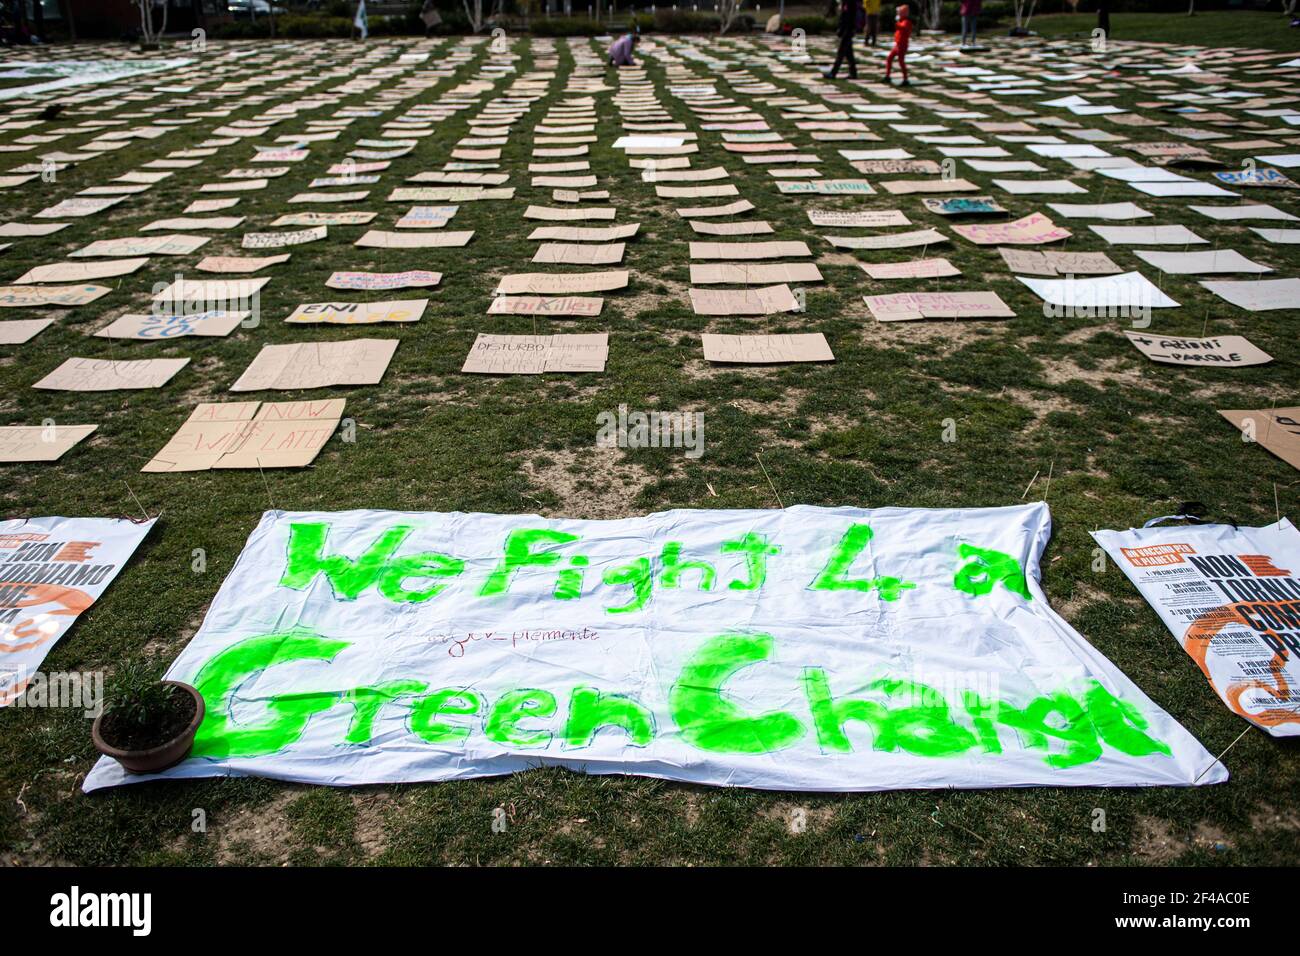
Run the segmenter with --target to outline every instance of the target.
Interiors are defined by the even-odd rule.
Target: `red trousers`
[[[896,58],[904,80],[908,80],[908,72],[905,60],[905,56],[907,51],[906,47],[899,47],[896,43],[888,53],[886,61],[884,76],[886,80],[890,77],[894,61]]]

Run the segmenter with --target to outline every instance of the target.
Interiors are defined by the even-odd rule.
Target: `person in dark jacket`
[[[847,62],[849,79],[857,79],[857,67],[853,47],[855,38],[861,28],[860,21],[864,19],[861,0],[841,0],[837,32],[839,37],[839,45],[834,65],[825,75],[830,79],[835,79],[842,62]]]

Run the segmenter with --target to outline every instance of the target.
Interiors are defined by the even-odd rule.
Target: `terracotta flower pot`
[[[123,750],[113,746],[104,739],[101,733],[103,714],[96,718],[92,727],[92,739],[98,752],[117,760],[127,772],[144,774],[163,771],[179,763],[189,755],[198,729],[202,722],[205,714],[204,700],[196,689],[185,683],[171,680],[162,683],[175,687],[181,688],[191,695],[195,703],[195,714],[186,729],[165,743],[145,750]]]

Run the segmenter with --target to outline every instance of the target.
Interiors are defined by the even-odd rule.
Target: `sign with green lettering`
[[[1226,772],[1202,746],[1051,610],[1038,583],[1038,561],[1051,529],[1046,504],[1003,508],[942,510],[795,507],[768,511],[674,511],[621,520],[591,521],[503,515],[382,512],[265,513],[195,636],[167,675],[198,687],[208,706],[191,758],[163,776],[255,775],[326,784],[432,781],[507,773],[547,763],[595,773],[634,773],[709,784],[824,791],[1041,785],[1186,785],[1226,780]],[[104,760],[85,781],[87,790],[129,782],[116,763]]]

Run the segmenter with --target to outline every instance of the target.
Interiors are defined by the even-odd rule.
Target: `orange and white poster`
[[[1300,532],[1285,518],[1274,524],[1257,528],[1222,525],[1175,526],[1093,532],[1093,537],[1122,569],[1204,673],[1212,688],[1229,709],[1272,736],[1300,736]]]
[[[9,706],[18,699],[54,645],[69,630],[78,617],[100,597],[150,531],[155,519],[139,522],[123,519],[46,517],[0,521],[0,707]]]

